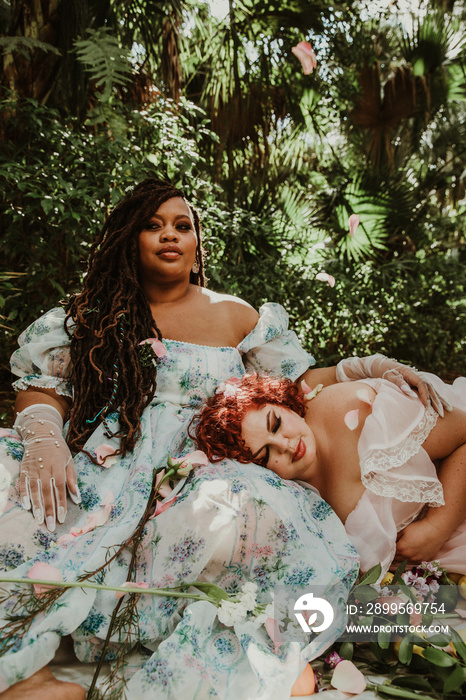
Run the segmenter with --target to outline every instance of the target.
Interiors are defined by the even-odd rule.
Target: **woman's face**
[[[158,279],[167,280],[188,279],[196,257],[197,237],[191,211],[183,198],[179,197],[174,197],[163,203],[144,227],[139,236],[139,258],[143,282],[153,282]]]
[[[260,462],[284,479],[300,479],[308,482],[315,470],[316,456],[316,441],[312,431],[303,418],[293,411],[285,407],[272,404],[265,404],[259,408],[248,411],[242,421],[242,437],[254,456],[254,461]]]

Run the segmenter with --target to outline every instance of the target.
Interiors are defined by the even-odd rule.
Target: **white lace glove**
[[[440,416],[444,417],[444,409],[451,412],[452,408],[450,403],[436,391],[432,384],[421,376],[415,369],[379,354],[361,358],[352,357],[341,360],[336,367],[337,382],[356,380],[366,378],[382,378],[392,382],[408,395],[419,397],[425,406],[431,405]],[[418,395],[414,392],[411,386],[418,390]]]
[[[23,507],[27,510],[32,509],[33,515],[38,524],[45,522],[49,531],[54,532],[57,519],[60,524],[65,520],[67,507],[66,502],[66,485],[68,488],[70,497],[74,503],[80,503],[81,499],[76,479],[76,474],[70,451],[62,435],[63,420],[58,410],[47,404],[36,404],[29,406],[17,415],[14,427],[21,437],[24,445],[24,452],[20,470],[19,488]]]

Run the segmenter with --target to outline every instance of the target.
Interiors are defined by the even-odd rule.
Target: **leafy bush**
[[[197,147],[198,140],[211,134],[202,124],[202,115],[196,107],[185,101],[176,111],[171,101],[161,99],[144,111],[133,111],[120,104],[113,105],[112,130],[106,125],[83,127],[74,119],[63,120],[57,111],[42,106],[34,100],[0,102],[0,123],[4,124],[4,147],[0,156],[0,220],[2,228],[2,257],[5,267],[0,279],[0,320],[6,332],[0,353],[0,368],[5,371],[18,334],[33,320],[71,292],[79,288],[90,245],[106,214],[123,196],[126,188],[149,176],[167,178],[200,197],[210,189],[202,172],[203,162]],[[202,126],[195,129],[189,123],[194,112]]]

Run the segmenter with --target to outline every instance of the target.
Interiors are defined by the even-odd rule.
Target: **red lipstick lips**
[[[301,459],[304,455],[306,451],[306,447],[302,439],[300,439],[292,459],[292,462],[295,462]]]

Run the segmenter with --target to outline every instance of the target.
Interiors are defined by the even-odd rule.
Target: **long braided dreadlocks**
[[[149,220],[164,202],[174,197],[184,197],[184,193],[167,182],[155,179],[147,179],[140,183],[110,214],[91,249],[87,273],[82,291],[72,297],[67,306],[65,326],[70,337],[71,377],[74,388],[74,400],[70,415],[68,442],[71,450],[80,451],[100,420],[104,422],[107,437],[120,437],[120,447],[116,453],[124,455],[133,449],[140,434],[140,417],[145,407],[151,402],[156,390],[156,370],[152,362],[145,361],[140,342],[150,337],[162,338],[139,280],[138,236]],[[190,274],[190,283],[205,287],[203,255],[199,217],[196,211],[189,205],[192,212],[197,236],[196,256],[199,272]],[[110,429],[105,417],[117,409],[119,414],[119,427],[114,433]]]

